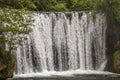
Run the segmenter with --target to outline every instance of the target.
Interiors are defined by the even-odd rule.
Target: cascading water
[[[16,61],[17,59],[15,74],[17,75],[21,74],[34,73],[39,73],[44,71],[63,71],[78,70],[76,69],[83,70],[94,70],[103,71],[105,67],[107,61],[105,53],[106,48],[105,46],[105,42],[106,24],[106,20],[104,15],[96,15],[96,17],[94,20],[90,13],[86,12],[77,12],[65,13],[59,12],[57,13],[34,13],[34,17],[35,21],[33,24],[35,26],[30,26],[34,29],[33,30],[28,37],[28,40],[24,42],[24,45],[19,47],[17,50],[16,55]]]

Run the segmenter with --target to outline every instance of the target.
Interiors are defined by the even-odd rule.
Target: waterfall
[[[98,14],[97,13],[96,18],[93,18],[90,12],[67,12],[69,13],[58,12],[54,13],[52,12],[44,13],[37,12],[33,14],[33,16],[35,20],[33,24],[31,27],[33,30],[29,35],[27,40],[22,44],[24,45],[17,48],[16,55],[16,65],[15,74],[20,74],[33,73],[47,71],[57,71],[62,72],[60,71],[80,70],[92,70],[103,71],[107,62],[107,60],[105,52],[106,51],[105,42],[106,24],[106,20],[104,15],[102,14]]]

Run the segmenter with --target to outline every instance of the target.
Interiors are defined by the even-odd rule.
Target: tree
[[[87,10],[88,11],[92,9],[92,3],[94,3],[90,0],[68,0],[71,1],[67,4],[70,6],[67,7],[71,9],[69,10],[76,11],[83,11]],[[71,5],[69,5],[70,3]]]
[[[32,1],[30,0],[0,0],[0,7],[4,8],[2,7],[8,8],[17,9],[21,9],[25,8],[29,10],[32,10],[36,8],[36,7]]]
[[[51,11],[53,6],[57,4],[56,0],[37,0],[34,2],[37,7],[37,10],[44,11]]]
[[[13,10],[5,9],[1,9],[0,12],[0,36],[1,34],[0,39],[0,43],[2,46],[6,44],[9,46],[9,50],[11,50],[17,47],[16,46],[16,45],[21,44],[22,41],[25,40],[25,35],[29,33],[31,31],[30,27],[27,26],[30,25],[32,21],[32,19],[29,13],[23,10]]]
[[[31,24],[33,20],[30,12],[26,10],[30,9],[28,10],[30,10],[36,7],[35,6],[32,2],[29,1],[31,0],[24,0],[26,1],[22,0],[1,0],[0,3],[0,9],[1,7],[0,12],[0,47],[4,47],[7,43],[9,50],[10,51],[16,48],[18,46],[16,45],[22,44],[20,43],[26,39],[26,35],[30,33],[29,32],[31,31],[31,28],[27,25],[30,25]]]

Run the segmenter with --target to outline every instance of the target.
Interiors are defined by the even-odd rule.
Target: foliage
[[[6,44],[8,45],[10,50],[17,47],[16,46],[16,45],[21,43],[25,38],[25,35],[29,33],[31,31],[30,27],[27,26],[31,24],[32,17],[31,19],[30,13],[29,13],[24,10],[11,10],[4,8],[5,9],[1,9],[0,12],[0,36],[1,34],[0,39],[0,44],[4,44],[2,45]]]
[[[66,8],[66,4],[62,3],[58,3],[60,4],[57,4],[51,8],[54,10],[57,11],[70,11]]]
[[[37,10],[42,11],[51,11],[54,5],[55,6],[57,4],[56,0],[37,0],[34,2],[37,7]]]
[[[17,9],[21,9],[25,8],[31,10],[36,8],[36,7],[31,0],[0,0],[0,7],[10,8],[14,9],[12,8]]]
[[[69,8],[73,11],[78,11],[85,10],[83,11],[87,10],[91,10],[92,8],[92,1],[90,0],[72,0],[71,4],[72,2],[72,6]]]
[[[37,7],[36,9],[40,11],[77,11],[86,10],[90,10],[92,6],[92,0],[35,0],[35,2],[34,2]]]
[[[26,39],[26,34],[30,34],[29,33],[31,30],[29,26],[27,25],[30,25],[32,22],[33,21],[31,13],[28,11],[27,10],[27,9],[32,10],[30,9],[35,9],[36,6],[35,6],[31,0],[0,0],[0,46],[3,47],[6,45],[8,46],[8,50],[10,51],[16,48],[18,46],[16,45],[22,44],[20,43]]]

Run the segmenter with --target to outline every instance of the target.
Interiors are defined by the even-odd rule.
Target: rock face
[[[15,63],[15,59],[13,55],[7,51],[6,51],[2,48],[0,48],[0,78],[9,78],[13,76],[14,67]]]
[[[106,51],[108,59],[107,70],[111,72],[115,72],[120,73],[119,69],[120,71],[119,67],[120,69],[120,58],[119,60],[120,56],[119,57],[120,53],[119,51],[120,49],[120,30],[119,32],[120,28],[120,27],[117,27],[108,25],[106,33],[106,44],[107,50]]]
[[[115,52],[114,55],[114,66],[115,72],[120,73],[120,50],[119,50]]]

